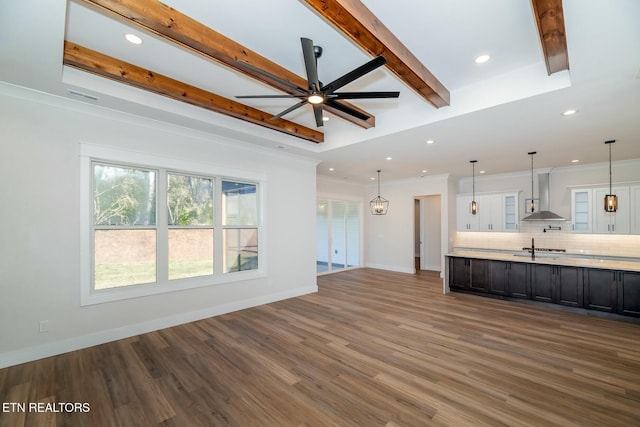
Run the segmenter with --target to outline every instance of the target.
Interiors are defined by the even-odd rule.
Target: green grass
[[[152,283],[156,281],[156,273],[155,262],[140,262],[137,263],[101,264],[95,265],[95,289],[98,290],[131,285],[136,284]]]
[[[154,262],[142,262],[138,263],[100,264],[95,266],[95,289],[98,290],[140,284],[152,283],[156,282],[156,268]],[[213,263],[211,259],[201,259],[199,260],[185,260],[173,261],[169,263],[169,279],[172,280],[213,274]]]
[[[185,260],[173,261],[169,263],[169,279],[171,280],[184,278],[201,276],[213,274],[213,260],[209,259],[201,259],[199,260]]]

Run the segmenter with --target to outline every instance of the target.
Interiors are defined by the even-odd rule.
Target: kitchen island
[[[640,260],[633,259],[587,258],[561,254],[543,254],[534,256],[524,253],[486,252],[470,250],[452,252],[446,255],[444,292],[455,291],[465,292],[505,299],[521,299],[627,316],[640,317]]]

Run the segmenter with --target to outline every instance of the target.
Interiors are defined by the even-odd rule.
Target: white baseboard
[[[312,285],[283,292],[234,302],[196,311],[183,313],[117,328],[62,340],[0,354],[0,369],[11,366],[61,354],[97,345],[191,322],[273,302],[317,292],[317,285]]]

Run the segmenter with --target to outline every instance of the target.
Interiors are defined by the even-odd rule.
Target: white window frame
[[[104,303],[227,283],[263,278],[267,276],[267,256],[265,200],[267,181],[266,176],[262,173],[231,168],[213,163],[168,157],[92,144],[80,143],[80,238],[81,306]],[[94,290],[92,277],[94,257],[93,248],[93,203],[92,184],[93,162],[112,164],[116,166],[129,166],[163,171],[157,178],[158,189],[157,193],[156,226],[159,230],[157,234],[157,282],[149,284],[139,284],[99,290]],[[215,179],[214,202],[214,275],[169,280],[163,273],[167,271],[167,234],[159,231],[164,229],[168,230],[165,197],[160,195],[166,191],[166,172],[209,177]],[[222,180],[231,180],[256,184],[258,211],[258,269],[224,273],[222,261],[222,225],[220,209],[221,187]]]

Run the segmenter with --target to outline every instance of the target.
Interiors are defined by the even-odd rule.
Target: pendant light
[[[471,212],[471,214],[476,215],[478,211],[478,205],[476,201],[475,200],[475,164],[478,160],[471,160],[470,162],[472,165],[472,200],[470,208]]]
[[[381,170],[377,170],[378,178],[378,196],[370,201],[370,209],[372,215],[386,215],[389,205],[389,201],[385,199],[380,196],[380,174]]]
[[[534,151],[535,152],[529,152],[528,155],[530,155],[531,159],[531,197],[529,205],[529,209],[531,213],[534,213],[536,208],[535,204],[534,191],[534,177],[533,160],[533,156],[538,153]]]
[[[613,194],[612,187],[612,167],[611,148],[611,144],[615,143],[615,140],[604,141],[605,144],[609,146],[609,179],[610,189],[609,193],[604,198],[604,210],[608,213],[612,213],[617,211],[617,195]]]

